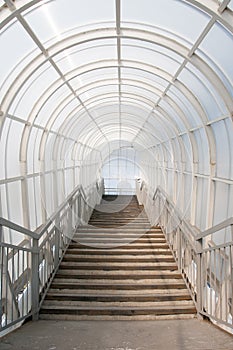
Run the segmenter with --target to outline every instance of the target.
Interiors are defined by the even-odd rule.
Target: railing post
[[[180,229],[178,226],[177,231],[177,258],[178,268],[180,272],[182,268],[182,246],[181,242],[182,238],[182,234]]]
[[[0,225],[0,242],[4,241],[3,240],[3,229],[1,223]]]
[[[78,226],[80,226],[81,222],[81,215],[82,211],[81,204],[82,206],[81,201],[81,193],[79,190],[78,197],[78,206],[77,210],[78,220]]]
[[[69,237],[72,238],[73,227],[72,222],[72,213],[73,215],[72,211],[73,209],[72,202],[72,198],[68,203],[69,207],[68,208],[68,232],[67,232]]]
[[[197,301],[196,299],[197,305],[197,310],[199,314],[202,312],[202,308],[203,288],[202,267],[202,239],[197,241],[197,263],[196,281],[196,285]]]
[[[31,274],[31,290],[32,316],[32,320],[34,321],[38,320],[39,316],[39,248],[38,243],[39,245],[38,239],[34,238],[33,239],[32,259]]]
[[[55,269],[58,266],[60,254],[60,217],[59,213],[58,213],[55,219],[55,243],[54,241],[55,247],[55,257],[54,255]]]

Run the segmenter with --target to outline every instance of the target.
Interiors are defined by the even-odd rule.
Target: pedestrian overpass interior
[[[85,0],[43,0],[0,0],[1,51],[0,106],[1,130],[0,151],[0,216],[33,232],[42,226],[78,185],[86,193],[101,182],[104,177],[106,193],[134,194],[136,190],[135,183],[139,184],[139,191],[154,195],[158,186],[191,226],[202,232],[232,217],[233,209],[233,67],[232,63],[233,43],[233,0]],[[213,245],[232,242],[232,225],[225,226],[210,238]],[[2,240],[15,245],[22,241],[22,235],[8,227],[2,227]]]

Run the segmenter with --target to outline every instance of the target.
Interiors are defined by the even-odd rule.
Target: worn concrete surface
[[[14,349],[21,350],[117,350],[185,350],[233,350],[233,336],[230,335],[220,330],[208,322],[195,319],[190,319],[186,320],[172,320],[150,321],[47,321],[41,320],[37,322],[29,322],[19,329],[0,340],[0,350],[10,350]]]

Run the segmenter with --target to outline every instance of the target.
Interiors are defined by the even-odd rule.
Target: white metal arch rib
[[[34,122],[36,117],[39,113],[43,106],[52,94],[57,91],[57,90],[61,85],[60,78],[50,87],[47,90],[38,100],[36,104],[33,108],[31,113],[29,116],[28,121],[30,124],[25,128],[29,131]],[[143,71],[151,73],[161,77],[169,83],[172,81],[172,76],[164,71],[146,64],[138,62],[130,61],[123,61],[123,65],[128,68],[139,69]],[[203,122],[203,125],[205,125],[207,118],[203,109],[198,101],[194,95],[189,91],[188,87],[186,87],[180,82],[177,80],[172,84],[175,86],[189,99],[193,106],[198,112]],[[79,69],[75,70],[74,74],[76,76],[80,74],[85,74],[82,72],[89,72],[93,70],[96,70],[107,67],[117,67],[116,62],[114,66],[112,61],[102,61],[97,64],[93,64],[93,63]],[[47,124],[45,129],[49,129],[52,124],[50,119],[49,125]],[[67,77],[69,76],[69,80],[73,78],[72,74],[68,72]],[[23,152],[20,154],[22,155],[25,153]],[[69,95],[72,97],[72,94]],[[84,91],[86,91],[84,87]],[[30,136],[28,133],[28,137]],[[64,82],[61,83],[64,84]]]

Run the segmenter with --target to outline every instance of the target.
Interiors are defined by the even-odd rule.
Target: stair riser
[[[123,296],[111,296],[107,297],[101,296],[69,296],[65,296],[61,295],[57,295],[51,296],[52,295],[47,295],[46,300],[51,302],[52,304],[55,300],[58,303],[62,301],[63,302],[77,301],[77,302],[81,301],[88,302],[132,302],[136,303],[147,302],[155,302],[167,301],[165,302],[174,301],[187,301],[191,300],[191,297],[187,295],[177,295],[169,296],[165,295],[157,296]]]
[[[124,258],[110,258],[112,257],[106,258],[108,257],[104,258],[99,257],[99,259],[96,257],[91,258],[81,257],[75,257],[75,259],[72,255],[71,257],[67,256],[63,261],[64,261],[60,266],[64,266],[66,265],[64,262],[81,262],[85,263],[89,262],[94,264],[95,263],[118,263],[116,262],[123,263],[142,263],[161,262],[166,262],[166,263],[170,262],[174,262],[174,258],[172,257],[167,257],[163,258],[157,257],[153,257],[153,259],[141,258],[142,259]]]
[[[110,285],[106,284],[92,285],[79,284],[79,285],[72,284],[66,283],[68,284],[60,283],[52,283],[51,288],[54,289],[60,289],[60,290],[64,289],[68,290],[68,289],[72,290],[89,289],[98,290],[102,290],[107,291],[108,289],[119,290],[126,290],[124,291],[131,290],[143,290],[145,289],[145,285]],[[170,284],[166,285],[148,285],[147,284],[146,289],[154,290],[159,289],[169,290],[176,289],[182,289],[186,290],[186,285],[180,284],[174,284],[168,285]]]
[[[102,256],[103,255],[116,256],[117,254],[120,258],[121,255],[126,256],[126,253],[129,258],[133,257],[137,257],[141,261],[140,257],[143,256],[147,256],[151,254],[151,250],[147,251],[140,250],[136,252],[131,251],[127,253],[125,251],[109,250],[86,250],[84,251],[80,249],[78,249],[72,248],[74,249],[69,249],[66,251],[66,255],[75,255],[77,256],[82,255],[86,256],[87,255],[94,255],[94,256],[98,255]],[[172,253],[168,250],[164,249],[160,249],[160,250],[153,253],[153,257],[155,257],[158,255],[165,255],[172,256]]]
[[[158,310],[133,310],[135,309],[127,310],[123,310],[119,309],[115,310],[82,310],[78,309],[74,310],[69,310],[57,309],[49,310],[44,307],[44,308],[40,309],[42,314],[49,313],[55,314],[72,315],[117,315],[122,316],[122,315],[126,316],[139,315],[160,315],[181,314],[192,314],[196,312],[195,308],[191,307],[187,309],[184,310],[183,308],[166,310],[162,309]]]

